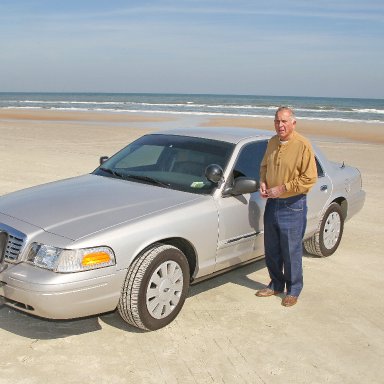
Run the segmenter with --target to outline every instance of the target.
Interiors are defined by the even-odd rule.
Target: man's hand
[[[271,198],[277,198],[281,196],[282,194],[286,192],[286,188],[284,184],[283,185],[274,187],[266,190],[266,197]]]
[[[260,196],[264,198],[268,198],[267,189],[266,183],[262,182],[260,184]]]

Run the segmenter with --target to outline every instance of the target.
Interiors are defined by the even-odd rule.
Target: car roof
[[[160,134],[175,135],[196,137],[208,139],[224,141],[229,142],[235,144],[243,140],[250,139],[262,140],[269,139],[273,136],[274,132],[270,131],[251,128],[231,127],[195,127],[191,128],[179,128],[167,130],[158,131],[151,134]]]

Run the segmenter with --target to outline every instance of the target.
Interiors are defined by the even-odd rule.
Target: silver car
[[[272,132],[253,129],[227,128],[198,128],[160,132],[146,135],[131,143],[111,158],[100,157],[100,166],[92,173],[19,191],[0,197],[0,295],[5,304],[28,313],[51,319],[68,319],[117,310],[128,324],[147,330],[158,329],[170,323],[177,315],[183,306],[190,284],[263,257],[263,214],[265,202],[258,193],[259,166]],[[365,199],[360,172],[356,168],[331,162],[315,147],[319,180],[308,195],[308,223],[304,243],[305,250],[319,256],[328,256],[335,252],[341,240],[344,223],[361,209]]]

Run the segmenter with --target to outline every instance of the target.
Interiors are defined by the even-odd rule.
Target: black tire
[[[133,263],[129,269],[123,286],[118,306],[118,310],[121,316],[126,322],[143,330],[155,330],[164,327],[173,321],[181,310],[188,292],[190,279],[189,266],[188,262],[184,254],[176,247],[169,245],[157,243],[142,253]]]
[[[327,210],[325,212],[319,224],[319,228],[312,237],[303,242],[305,250],[309,253],[317,256],[324,257],[332,255],[337,249],[340,243],[342,237],[344,225],[344,217],[340,205],[336,203],[331,203]]]

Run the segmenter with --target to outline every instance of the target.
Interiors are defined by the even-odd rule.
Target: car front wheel
[[[143,252],[133,263],[128,271],[123,287],[120,299],[118,305],[118,310],[122,318],[128,323],[139,328],[146,330],[155,330],[164,327],[174,320],[180,311],[184,303],[188,291],[190,278],[188,261],[183,253],[177,248],[173,246],[165,244],[155,244],[150,248]]]
[[[318,229],[311,238],[304,241],[304,247],[307,252],[322,257],[324,257],[332,255],[338,247],[342,237],[344,224],[344,219],[340,205],[336,203],[331,203],[323,216]]]

